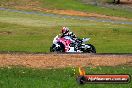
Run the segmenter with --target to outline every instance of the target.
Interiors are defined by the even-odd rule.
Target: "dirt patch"
[[[7,34],[8,35],[13,33],[9,31],[0,31],[0,35],[3,35],[1,34],[6,35]]]
[[[113,66],[125,64],[132,63],[132,55],[99,55],[83,54],[1,54],[0,57],[0,67],[6,66],[17,65],[15,66],[19,65],[28,67],[39,68],[58,68],[77,66],[92,66],[90,65],[95,66]]]
[[[100,14],[92,13],[88,13],[79,11],[69,10],[50,10],[44,9],[45,12],[49,12],[57,14],[68,15],[75,16],[79,16],[92,17],[101,18],[105,18],[115,20],[132,20],[132,19],[129,19],[120,17],[116,17],[104,15]]]
[[[59,10],[55,9],[51,10],[52,9],[41,8],[37,7],[37,9],[35,6],[35,8],[31,6],[23,6],[25,7],[21,6],[15,6],[15,8],[19,9],[30,10],[41,11],[51,13],[64,15],[77,16],[90,17],[103,18],[115,20],[127,20],[132,21],[132,19],[130,18],[117,17],[104,15],[100,14],[92,13],[84,12],[72,10]]]
[[[37,1],[27,0],[19,0],[16,2],[12,1],[8,1],[8,2],[3,4],[1,3],[0,2],[0,6],[11,7],[16,7],[14,8],[18,9],[22,10],[20,9],[25,10],[33,10],[46,12],[50,13],[61,14],[65,15],[80,16],[90,17],[105,18],[115,20],[128,20],[132,21],[132,19],[120,17],[109,16],[101,14],[94,13],[90,13],[81,11],[69,10],[65,10],[51,9],[42,8],[41,6],[41,2]],[[132,6],[132,0],[121,0],[121,3],[125,3],[124,4]],[[89,2],[91,1],[86,1],[84,0],[84,2]]]
[[[0,6],[12,7],[17,6],[24,6],[22,7],[26,6],[30,6],[34,7],[32,6],[36,7],[40,5],[40,2],[39,1],[27,0],[14,0],[16,1],[12,0],[8,0],[7,2],[3,2],[3,4],[1,1]]]

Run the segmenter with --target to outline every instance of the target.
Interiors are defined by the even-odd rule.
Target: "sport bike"
[[[73,38],[72,40],[70,36],[66,36],[61,38],[61,36],[60,38],[58,34],[53,40],[53,43],[51,47],[50,48],[50,52],[74,52],[89,53],[96,53],[96,49],[95,48],[92,44],[85,44],[86,42],[90,40],[90,38],[77,39],[77,41],[74,41]]]

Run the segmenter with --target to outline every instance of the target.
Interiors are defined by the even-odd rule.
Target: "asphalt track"
[[[114,20],[108,19],[104,19],[92,17],[86,17],[74,16],[62,15],[49,13],[45,13],[34,11],[27,11],[12,9],[4,8],[0,7],[0,11],[1,10],[12,12],[15,12],[25,14],[33,14],[41,16],[44,16],[58,18],[64,18],[65,19],[66,18],[71,19],[82,20],[86,20],[100,22],[106,22],[116,24],[125,24],[132,25],[132,22],[128,21]]]

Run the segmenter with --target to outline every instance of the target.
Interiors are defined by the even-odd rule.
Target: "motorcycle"
[[[66,36],[61,38],[61,36],[60,38],[58,34],[53,40],[53,43],[51,47],[50,48],[50,52],[71,52],[69,53],[73,52],[74,54],[74,52],[87,53],[96,53],[96,51],[95,47],[91,44],[86,44],[84,43],[90,40],[90,38],[88,38],[78,39],[76,43],[73,39],[72,40],[70,36]]]

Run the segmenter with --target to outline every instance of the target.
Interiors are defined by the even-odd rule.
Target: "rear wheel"
[[[92,53],[96,53],[96,49],[92,44],[88,44],[87,45],[91,47],[89,48],[88,48],[83,52]]]

